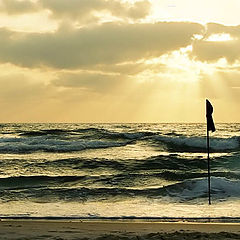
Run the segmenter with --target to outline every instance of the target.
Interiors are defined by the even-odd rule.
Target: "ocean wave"
[[[70,152],[79,151],[87,149],[106,148],[113,147],[117,147],[124,146],[132,142],[129,141],[114,141],[92,140],[86,140],[82,139],[76,140],[65,140],[55,139],[40,137],[34,137],[30,138],[0,138],[0,153],[29,153],[41,151],[46,152]]]
[[[136,188],[116,186],[106,186],[98,187],[82,186],[71,184],[73,182],[84,181],[88,177],[84,176],[61,176],[57,177],[41,176],[32,176],[26,177],[20,176],[22,177],[1,178],[0,193],[1,201],[10,201],[23,199],[27,199],[33,201],[44,201],[49,202],[58,200],[67,201],[105,200],[115,197],[115,200],[124,198],[141,197],[152,198],[157,199],[167,197],[172,201],[189,201],[197,199],[206,198],[208,195],[207,178],[190,179],[169,185],[152,188],[144,187],[140,188]],[[234,197],[240,197],[240,180],[232,180],[222,177],[211,177],[211,194],[214,200],[221,200]]]
[[[117,158],[115,159],[99,158],[97,157],[93,158],[79,157],[56,159],[57,160],[33,161],[29,162],[25,161],[19,161],[18,159],[12,160],[6,164],[6,161],[0,161],[0,167],[4,168],[9,166],[9,164],[14,165],[24,165],[32,169],[36,168],[51,169],[61,169],[86,170],[92,170],[100,168],[107,170],[105,171],[112,170],[118,172],[128,173],[129,174],[141,172],[141,173],[145,172],[149,174],[152,172],[168,171],[196,172],[206,170],[207,164],[206,159],[198,158],[193,158],[189,159],[181,157],[175,156],[170,156],[161,155],[152,157],[140,159],[128,159],[122,160]],[[215,163],[219,161],[214,159],[212,161],[213,166],[215,166]],[[227,164],[227,161],[224,162]]]
[[[27,137],[42,136],[47,136],[45,135],[52,136],[59,136],[64,135],[62,136],[69,135],[69,136],[71,135],[79,133],[84,134],[100,134],[105,132],[107,130],[100,128],[89,127],[89,128],[71,129],[45,129],[29,131],[24,131],[19,133],[19,136]]]
[[[208,179],[206,178],[200,178],[202,179],[187,180],[183,181],[183,182],[164,187],[164,191],[167,196],[178,198],[181,200],[189,200],[207,197],[208,195]],[[215,177],[211,177],[211,194],[213,198],[218,199],[225,199],[231,197],[239,197],[240,195],[240,181],[238,180],[233,181],[226,178]]]
[[[138,159],[131,159],[131,158],[123,160],[120,158],[111,159],[105,158],[98,158],[97,156],[94,158],[79,157],[67,158],[62,158],[54,160],[49,161],[33,162],[29,163],[29,165],[42,167],[46,168],[51,167],[68,167],[74,169],[94,169],[101,168],[117,170],[135,173],[139,171],[145,171],[149,173],[152,171],[171,170],[187,172],[196,172],[203,171],[207,169],[207,155],[204,157],[187,157],[175,154],[171,154],[167,155],[160,155]],[[225,156],[213,157],[211,159],[211,167],[216,170],[220,170],[231,171],[239,169],[239,154],[230,154]],[[19,161],[17,159],[13,164],[15,164]],[[0,165],[1,167],[1,160]]]
[[[72,169],[78,169],[82,170],[87,169],[96,169],[100,168],[118,170],[124,170],[128,169],[129,165],[125,162],[126,163],[116,160],[109,160],[105,158],[96,158],[92,159],[82,158],[67,158],[65,159],[61,159],[50,161],[32,163],[28,166],[37,167],[42,167],[47,168],[51,167],[60,168],[68,167]]]
[[[155,133],[149,132],[121,132],[123,133],[115,132],[105,132],[106,136],[109,138],[114,138],[112,139],[119,138],[134,140],[143,139],[143,138],[155,135]]]
[[[0,178],[0,190],[5,190],[9,189],[13,190],[20,189],[26,189],[42,187],[47,187],[51,186],[51,187],[63,185],[66,185],[71,182],[72,183],[78,181],[83,181],[88,177],[86,176],[46,176],[42,175],[44,176],[20,176],[12,177]]]
[[[25,131],[20,133],[19,135],[22,136],[27,136],[32,137],[37,136],[52,135],[60,135],[68,133],[68,130],[58,129],[42,129],[44,130],[34,131]]]
[[[71,129],[67,130],[63,129],[45,129],[37,131],[36,130],[32,131],[25,131],[20,133],[19,136],[28,137],[47,136],[45,135],[52,136],[69,136],[79,134],[82,134],[78,136],[81,137],[80,136],[84,137],[84,133],[86,137],[100,138],[115,139],[120,139],[137,140],[145,137],[150,136],[156,135],[156,133],[150,132],[123,132],[111,131],[103,128],[99,128],[89,127],[90,128]]]
[[[204,137],[185,137],[181,136],[179,137],[159,136],[155,136],[154,139],[161,142],[165,143],[171,149],[178,151],[201,151],[206,152],[206,138]],[[239,148],[239,138],[237,137],[233,137],[229,138],[211,138],[210,141],[210,149],[213,151],[220,151],[234,150]]]
[[[80,129],[72,131],[74,133],[82,133],[86,134],[86,137],[95,137],[107,139],[111,139],[118,140],[118,139],[125,140],[136,140],[145,139],[152,136],[156,135],[156,133],[144,131],[121,132],[108,130],[109,129],[97,128],[86,128],[84,129]]]
[[[102,184],[113,185],[117,184],[127,186],[127,185],[132,186],[137,182],[141,181],[143,185],[147,184],[156,181],[156,179],[162,179],[170,181],[181,181],[187,179],[205,177],[207,176],[207,159],[198,157],[192,158],[184,158],[183,156],[171,155],[160,155],[152,157],[140,159],[127,159],[123,160],[119,159],[95,158],[78,157],[53,159],[52,160],[44,159],[25,160],[17,157],[14,159],[0,161],[0,167],[4,173],[4,171],[9,172],[10,169],[17,169],[18,173],[28,175],[30,172],[49,175],[50,172],[54,176],[56,172],[69,174],[73,173],[77,175],[88,174],[89,176],[101,174],[101,175],[97,181]],[[225,177],[231,179],[240,179],[239,164],[239,155],[234,156],[230,155],[230,156],[212,158],[211,161],[212,176]]]
[[[30,131],[25,131],[19,134],[16,139],[12,138],[4,138],[0,139],[0,144],[2,140],[6,142],[16,141],[35,141],[33,140],[39,138],[50,140],[48,139],[59,140],[66,140],[73,141],[97,141],[102,140],[104,143],[104,140],[110,141],[111,140],[119,142],[120,141],[130,141],[143,140],[150,143],[153,141],[164,145],[171,151],[178,151],[185,152],[183,151],[196,152],[206,152],[206,137],[195,137],[185,136],[181,134],[174,132],[163,134],[159,132],[143,131],[130,131],[126,132],[109,130],[110,129],[90,127],[89,128],[69,129],[46,129]],[[210,147],[211,151],[219,152],[230,151],[234,150],[239,148],[239,137],[221,138],[212,137],[210,140]]]

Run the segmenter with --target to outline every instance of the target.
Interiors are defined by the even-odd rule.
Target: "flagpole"
[[[209,131],[207,127],[207,144],[208,160],[208,195],[209,205],[211,205],[211,192],[210,177],[210,158],[209,154],[210,156],[209,151]]]
[[[208,191],[209,205],[211,205],[211,192],[210,177],[211,179],[210,172],[210,155],[209,132],[210,131],[214,132],[216,130],[215,127],[212,116],[213,110],[213,108],[210,102],[206,99],[206,109],[207,127],[207,149],[208,157],[207,155],[208,161]]]

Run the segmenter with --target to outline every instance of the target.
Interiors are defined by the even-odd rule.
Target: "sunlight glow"
[[[231,36],[230,34],[223,33],[221,34],[213,34],[209,36],[206,40],[207,41],[217,42],[222,41],[229,41],[234,40]]]
[[[39,12],[30,14],[26,14],[14,16],[4,14],[0,14],[0,27],[4,27],[10,29],[14,31],[25,32],[55,32],[58,27],[58,23],[52,19],[51,20],[48,16],[48,12],[46,11],[43,11]]]

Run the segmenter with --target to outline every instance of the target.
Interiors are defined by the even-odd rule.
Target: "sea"
[[[208,204],[208,174],[206,132],[206,124],[171,123],[151,124],[146,123],[118,124],[69,124],[65,123],[57,124],[9,124],[0,124],[0,218],[59,218],[94,219],[129,219],[188,218],[240,218],[240,123],[216,124],[216,132],[210,134],[211,205]]]

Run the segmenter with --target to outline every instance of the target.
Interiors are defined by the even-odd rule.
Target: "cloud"
[[[17,15],[29,13],[33,13],[39,11],[48,10],[52,18],[59,19],[68,19],[76,21],[84,22],[92,20],[97,20],[97,13],[109,14],[115,17],[123,18],[136,19],[141,19],[146,17],[150,12],[151,7],[151,3],[147,0],[143,0],[133,3],[125,2],[125,3],[118,0],[71,0],[71,2],[64,0],[40,0],[36,1],[26,0],[0,0],[0,5],[2,2],[2,7],[0,11],[7,14],[12,15]]]
[[[191,39],[194,34],[200,34],[203,29],[202,25],[194,23],[183,23],[179,22],[175,23],[160,22],[153,24],[119,24],[115,23],[107,24],[103,24],[99,26],[77,29],[60,29],[56,32],[52,33],[20,33],[14,32],[4,29],[0,29],[0,62],[7,62],[26,67],[33,67],[46,66],[54,68],[80,68],[84,66],[90,66],[98,64],[114,64],[129,61],[135,61],[139,59],[157,57],[169,52],[189,45],[192,41]]]
[[[211,36],[209,35],[216,34],[227,33],[231,35],[233,37],[240,37],[240,25],[236,26],[226,26],[221,24],[215,23],[208,23],[206,26],[207,31],[206,32],[205,38]]]
[[[198,60],[203,61],[213,62],[218,60],[222,58],[225,58],[228,62],[232,63],[240,57],[240,40],[230,40],[232,41],[214,42],[202,41],[198,41],[194,44],[193,45],[193,52],[192,54],[197,57]]]
[[[158,70],[164,66],[166,66],[165,65],[158,63],[157,66],[151,64],[145,64],[145,63],[141,61],[142,62],[125,62],[118,64],[99,64],[92,66],[91,65],[91,70],[111,74],[126,76],[132,76],[136,75],[141,72],[142,72],[147,69],[151,69],[157,68]],[[86,66],[85,70],[89,70],[89,68],[90,67]],[[81,68],[84,69],[84,67]]]
[[[211,23],[207,25],[207,29],[203,39],[199,40],[197,40],[193,43],[193,47],[192,56],[195,56],[198,60],[210,62],[218,61],[220,58],[224,58],[230,63],[232,63],[240,58],[240,26],[226,26],[219,24]],[[207,38],[214,34],[228,34],[233,38],[232,40],[224,41],[208,41]]]
[[[121,17],[125,17],[129,18],[138,19],[146,17],[149,13],[151,5],[149,1],[145,0],[134,3],[133,4],[129,3],[125,3],[115,0],[71,0],[71,2],[64,0],[40,0],[39,2],[43,8],[50,10],[54,18],[69,18],[75,20],[81,20],[88,17],[96,12],[100,12],[102,11],[107,12],[114,16]]]
[[[0,2],[2,3],[2,4],[1,11],[2,12],[4,12],[10,15],[15,15],[27,13],[37,11],[38,9],[38,8],[37,4],[28,0],[21,0],[23,1],[15,0],[4,0]]]

